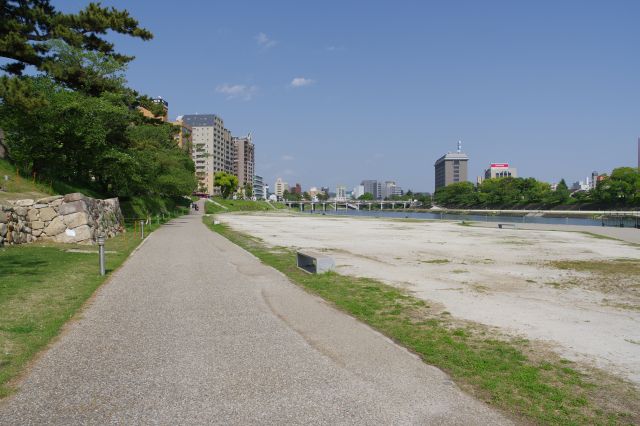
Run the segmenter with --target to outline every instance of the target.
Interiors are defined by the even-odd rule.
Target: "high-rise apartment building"
[[[435,171],[435,190],[450,184],[467,181],[468,156],[462,152],[461,143],[459,141],[457,152],[453,153],[449,152],[437,160],[434,165]]]
[[[253,184],[253,195],[255,196],[257,200],[263,199],[267,199],[267,194],[265,188],[264,182],[262,177],[258,175],[254,175]]]
[[[347,193],[346,186],[342,185],[337,185],[336,188],[336,193],[335,200],[338,201],[346,201],[347,199]]]
[[[190,154],[192,154],[192,128],[183,121],[183,117],[179,116],[172,124],[179,127],[178,132],[175,134],[174,139],[179,147],[186,151]]]
[[[216,172],[221,171],[234,174],[234,150],[230,131],[225,128],[222,118],[212,114],[197,114],[195,115],[184,115],[182,121],[192,128],[192,140],[193,146],[192,155],[196,168],[196,175],[198,179],[198,191],[213,195],[218,195],[214,185],[214,176]]]
[[[289,190],[289,186],[287,182],[284,182],[281,178],[277,178],[276,182],[275,183],[275,194],[278,198],[282,197],[284,192]]]
[[[252,142],[251,133],[247,137],[232,137],[233,150],[234,168],[233,172],[238,178],[239,188],[243,188],[248,184],[253,184],[255,172],[254,173],[255,163],[255,148]]]

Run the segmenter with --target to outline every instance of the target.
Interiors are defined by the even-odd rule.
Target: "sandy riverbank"
[[[251,214],[247,215],[221,215],[220,219],[237,230],[259,237],[269,245],[321,250],[330,254],[337,262],[338,272],[349,275],[371,277],[409,290],[419,297],[440,303],[454,316],[498,327],[506,332],[551,343],[559,353],[571,359],[590,362],[629,379],[640,385],[640,285],[634,277],[616,277],[612,280],[588,273],[552,268],[547,263],[558,260],[597,261],[640,258],[640,248],[616,241],[596,238],[581,233],[556,231],[488,229],[461,226],[457,223],[332,217]]]

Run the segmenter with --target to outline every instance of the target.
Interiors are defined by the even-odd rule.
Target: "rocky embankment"
[[[98,236],[112,237],[123,231],[124,222],[118,199],[114,198],[101,200],[88,197],[80,193],[72,193],[64,196],[52,196],[36,200],[28,199],[9,201],[7,205],[0,205],[0,246],[4,244],[21,244],[39,241],[51,241],[65,243],[93,243]]]

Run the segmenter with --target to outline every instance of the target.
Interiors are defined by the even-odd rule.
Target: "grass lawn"
[[[271,203],[261,200],[254,201],[250,200],[237,200],[218,198],[214,198],[214,201],[227,208],[221,207],[212,202],[205,202],[205,213],[210,214],[241,211],[272,211],[278,209],[286,209],[285,205],[281,203]]]
[[[115,269],[121,265],[142,239],[128,228],[128,232],[106,241],[106,263],[107,275],[103,278],[99,274],[97,246],[67,244],[37,243],[0,248],[0,398],[11,393],[15,390],[10,381],[21,373],[29,361],[59,333],[64,323],[74,316],[84,303]],[[161,226],[155,223],[145,227],[145,235]]]
[[[282,272],[300,286],[332,303],[337,307],[376,329],[421,356],[424,361],[447,372],[461,388],[489,404],[526,423],[569,425],[574,424],[640,424],[640,395],[631,385],[598,370],[582,368],[529,341],[502,336],[480,325],[452,318],[449,314],[399,289],[371,279],[350,277],[332,273],[317,275],[307,274],[296,267],[294,252],[286,248],[269,248],[258,239],[232,230],[223,224],[213,225],[213,217],[204,217],[205,222],[209,227],[250,252],[267,264]]]

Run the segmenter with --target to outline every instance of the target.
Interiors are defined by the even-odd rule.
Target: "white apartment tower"
[[[198,183],[198,191],[217,196],[214,186],[214,176],[216,172],[223,171],[234,174],[234,148],[230,131],[225,128],[222,118],[212,114],[196,114],[194,115],[184,115],[181,120],[192,128],[192,142],[193,146],[192,157],[195,164]]]

